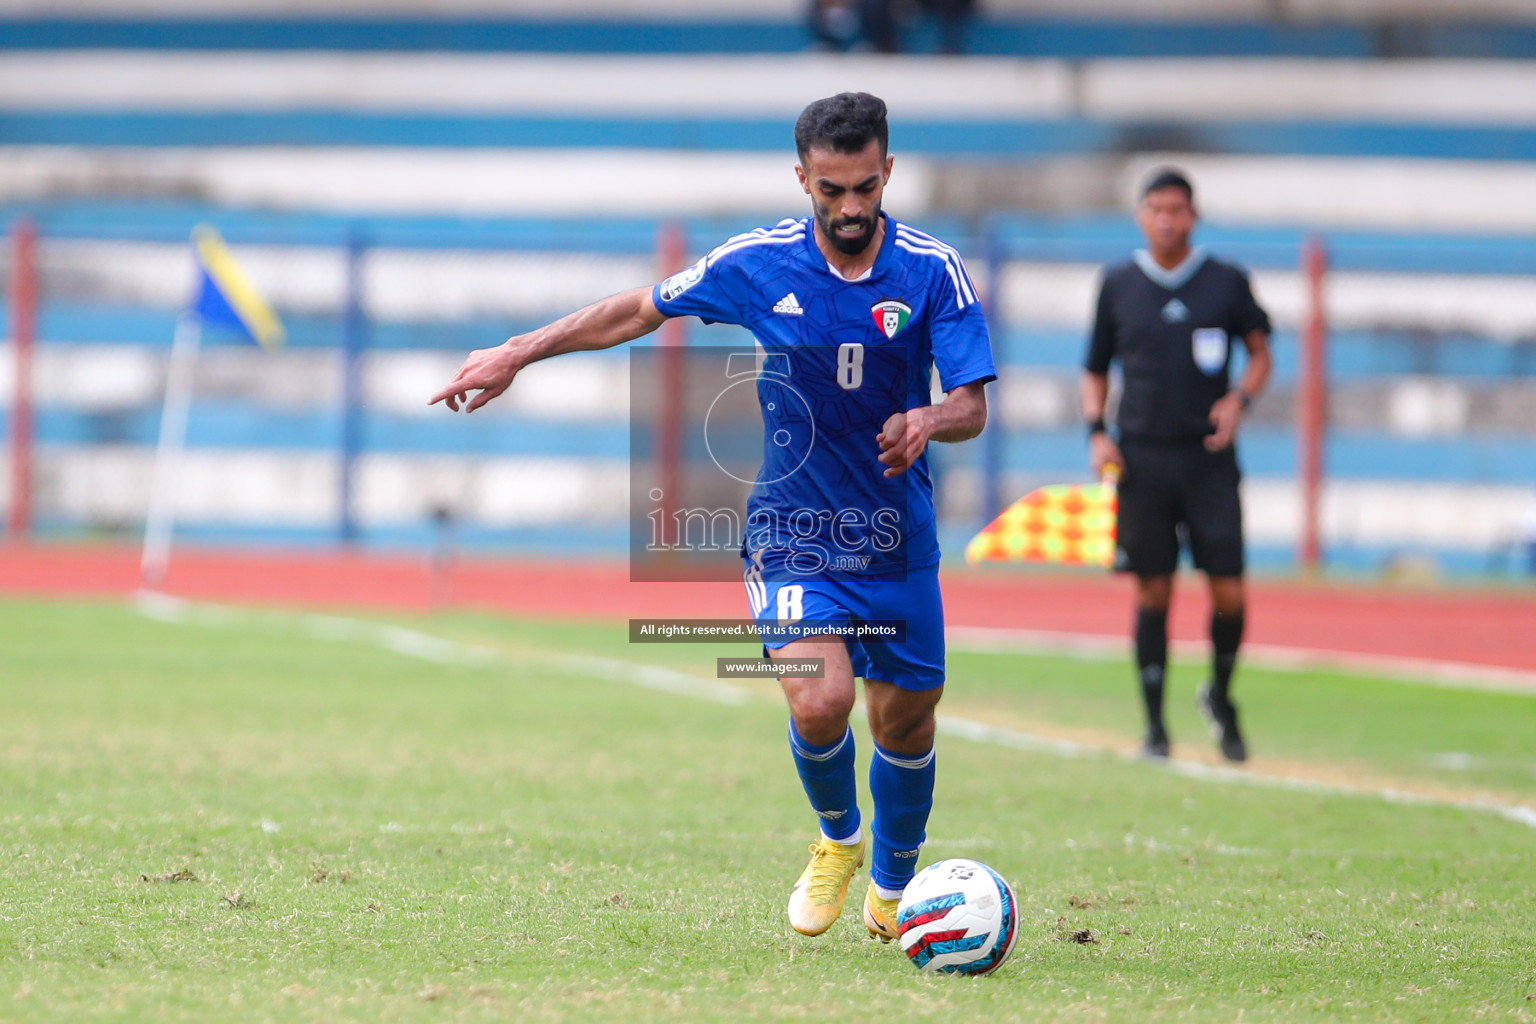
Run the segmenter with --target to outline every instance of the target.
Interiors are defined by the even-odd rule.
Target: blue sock
[[[876,744],[869,775],[870,788],[874,803],[872,881],[884,891],[902,890],[915,874],[919,850],[926,838],[926,825],[932,805],[935,774],[934,749],[915,757],[891,753]]]
[[[801,737],[791,719],[789,731],[790,748],[803,786],[813,808],[821,820],[821,831],[827,838],[837,841],[850,840],[858,834],[860,827],[860,814],[857,804],[855,765],[855,741],[850,727],[839,741],[829,746],[815,746]]]

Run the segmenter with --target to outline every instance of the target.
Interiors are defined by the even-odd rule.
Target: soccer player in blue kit
[[[795,124],[798,181],[811,200],[813,215],[733,237],[691,267],[655,286],[619,293],[493,349],[473,351],[453,380],[430,400],[470,412],[503,393],[524,365],[562,353],[611,347],[651,332],[669,317],[686,315],[745,326],[757,339],[763,368],[758,387],[768,438],[764,463],[749,497],[743,553],[749,603],[759,624],[803,622],[829,631],[785,638],[768,632],[764,649],[776,661],[824,660],[823,677],[780,676],[790,710],[789,747],[822,833],[791,892],[787,914],[796,931],[817,936],[835,923],[868,847],[873,857],[862,919],[872,936],[894,939],[896,902],[914,873],[933,797],[935,715],[945,680],[943,617],[937,574],[939,554],[925,448],[929,441],[960,442],[979,435],[986,421],[985,384],[996,378],[982,306],[956,250],[883,214],[880,201],[893,167],[884,101],[865,93],[845,93],[809,104]],[[868,775],[874,811],[867,837],[856,799],[855,746],[849,720],[856,698],[856,678],[862,678],[874,750]],[[841,627],[872,620],[905,621],[905,636],[888,641],[849,637]],[[930,374],[936,366],[945,400],[930,404]],[[782,443],[808,426],[813,439],[801,446]]]

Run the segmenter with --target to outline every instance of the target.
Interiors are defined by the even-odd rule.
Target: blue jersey
[[[996,379],[983,308],[957,252],[943,243],[884,215],[884,240],[870,273],[852,282],[835,273],[816,245],[812,219],[788,220],[732,238],[692,266],[655,286],[652,297],[660,313],[745,326],[761,349],[754,372],[764,421],[764,458],[748,499],[744,551],[770,579],[838,573],[853,579],[888,579],[939,563],[930,473],[925,455],[899,477],[885,478],[877,436],[889,415],[930,404],[930,378],[936,365],[942,390]]]

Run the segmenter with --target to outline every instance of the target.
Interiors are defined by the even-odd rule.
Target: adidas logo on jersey
[[[793,292],[791,292],[778,301],[773,307],[773,312],[782,314],[797,315],[803,315],[804,311]]]
[[[1163,308],[1161,312],[1162,319],[1168,323],[1179,323],[1186,322],[1189,318],[1190,313],[1186,305],[1177,298],[1172,298]]]

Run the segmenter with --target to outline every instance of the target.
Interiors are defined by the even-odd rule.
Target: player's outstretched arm
[[[977,382],[960,386],[947,392],[945,401],[938,405],[921,406],[889,417],[877,437],[881,450],[878,460],[885,465],[884,477],[894,477],[904,472],[920,457],[929,441],[956,442],[968,440],[980,434],[987,420],[987,409],[984,383]]]
[[[471,412],[504,393],[518,373],[530,363],[569,352],[604,349],[638,338],[655,330],[667,318],[656,309],[649,288],[638,288],[603,299],[530,333],[512,337],[498,347],[472,351],[454,378],[428,401],[429,405],[444,401],[453,411]],[[471,399],[469,392],[480,392]]]

